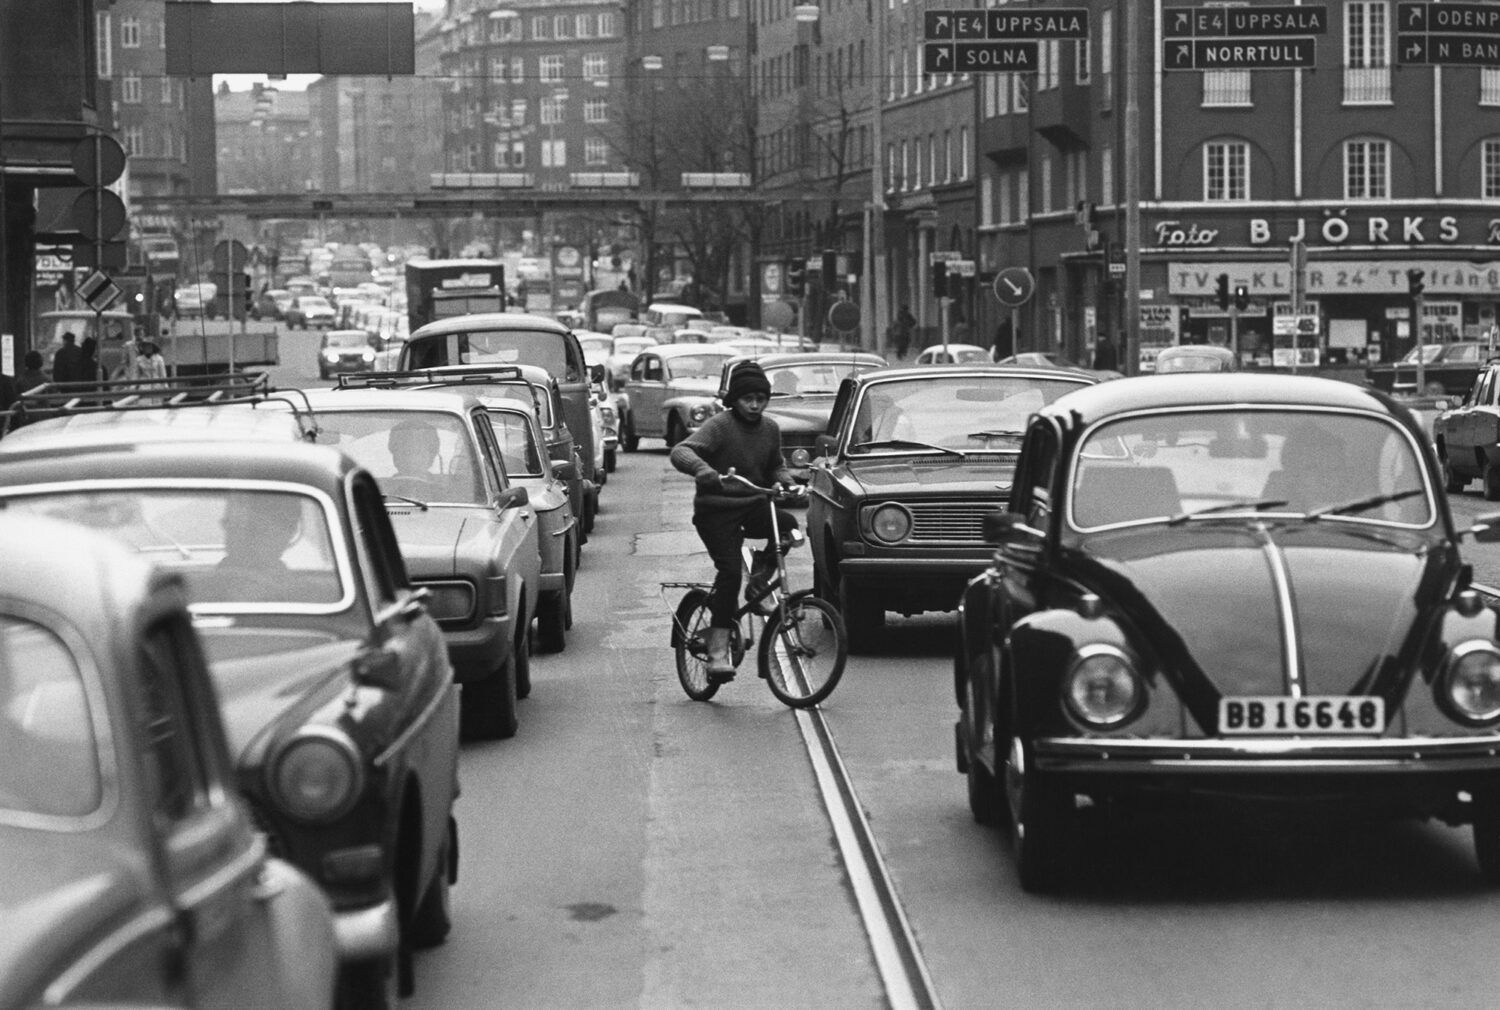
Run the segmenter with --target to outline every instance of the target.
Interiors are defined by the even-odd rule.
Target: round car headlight
[[[1489,725],[1500,721],[1500,651],[1488,640],[1475,640],[1458,645],[1450,653],[1442,683],[1442,689],[1451,713],[1460,720],[1473,725]]]
[[[352,743],[343,734],[328,730],[307,730],[279,753],[271,766],[269,787],[276,802],[289,816],[303,821],[324,822],[336,819],[352,807],[363,785],[363,766]]]
[[[912,516],[904,507],[894,504],[886,504],[875,509],[870,518],[871,531],[876,538],[887,543],[896,543],[908,538],[912,528]]]
[[[1075,717],[1091,727],[1114,728],[1128,721],[1139,712],[1144,700],[1143,686],[1131,660],[1116,647],[1100,644],[1080,649],[1069,672],[1064,687],[1064,697],[1069,710]]]
[[[337,361],[339,356],[337,350],[332,348],[328,348],[323,351],[323,357],[330,362]]]
[[[792,452],[790,460],[791,465],[797,467],[805,467],[809,465],[811,458],[807,448],[798,448]]]
[[[366,347],[360,352],[364,361],[373,361],[376,355],[376,353],[374,349],[370,347]]]

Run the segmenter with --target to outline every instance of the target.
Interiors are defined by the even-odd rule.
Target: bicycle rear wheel
[[[706,637],[711,620],[708,591],[700,589],[692,589],[684,594],[676,609],[672,634],[679,680],[688,697],[699,702],[711,699],[718,690],[719,683],[710,679],[707,672],[708,663]]]
[[[834,605],[808,593],[794,595],[767,619],[757,655],[759,667],[774,695],[787,706],[801,708],[818,704],[832,692],[842,675],[847,657],[848,643],[842,619]]]

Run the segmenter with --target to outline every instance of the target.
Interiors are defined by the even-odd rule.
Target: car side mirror
[[[589,365],[589,372],[590,382],[597,385],[605,383],[606,371],[603,365],[599,364]]]
[[[552,471],[555,478],[562,482],[569,483],[578,479],[578,470],[576,464],[571,461],[563,462],[554,461],[552,465]]]
[[[1500,542],[1500,512],[1479,515],[1475,520],[1468,531],[1475,541],[1484,543],[1495,542]]]
[[[987,543],[998,544],[1010,539],[1018,533],[1038,539],[1042,536],[1041,532],[1025,524],[1023,516],[1006,510],[995,510],[985,514],[981,522],[981,533]]]
[[[496,499],[496,507],[501,510],[523,507],[529,504],[529,495],[527,487],[513,486],[501,492]]]
[[[825,434],[821,434],[815,437],[815,445],[816,455],[820,457],[832,457],[836,454],[837,440],[837,436]]]

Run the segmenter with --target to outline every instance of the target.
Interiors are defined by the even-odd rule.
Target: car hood
[[[774,398],[764,414],[773,419],[781,430],[801,432],[812,431],[820,434],[826,430],[834,400],[832,396]]]
[[[40,1001],[41,988],[53,981],[56,968],[101,939],[108,930],[120,928],[145,899],[144,879],[104,844],[94,844],[87,833],[70,835],[63,845],[55,832],[0,826],[0,851],[4,851],[7,872],[0,876],[0,908],[4,908],[5,928],[0,931],[0,1006],[29,1006]]]
[[[1294,670],[1306,695],[1384,694],[1396,698],[1402,671],[1415,656],[1425,625],[1419,618],[1445,592],[1451,569],[1443,552],[1420,550],[1423,540],[1409,533],[1377,531],[1344,522],[1257,529],[1248,524],[1193,523],[1170,531],[1171,549],[1163,550],[1163,527],[1158,525],[1096,534],[1086,540],[1087,565],[1100,569],[1084,580],[1102,586],[1156,649],[1168,677],[1180,678],[1179,690],[1195,712],[1210,713],[1220,695],[1287,695]]]
[[[1014,475],[1015,457],[994,455],[970,456],[961,459],[952,456],[886,458],[878,462],[850,462],[849,474],[862,493],[868,496],[885,496],[915,493],[930,495],[990,493],[1009,490]]]
[[[466,526],[470,523],[469,509],[434,506],[425,511],[396,503],[388,503],[387,507],[409,572],[414,577],[433,577],[452,576],[457,570],[457,545],[464,540]]]
[[[292,707],[314,707],[350,684],[349,671],[362,643],[350,640],[316,641],[316,636],[303,636],[299,643],[295,634],[271,633],[253,636],[268,648],[260,652],[247,655],[245,639],[251,631],[208,628],[199,631],[212,662],[212,671],[231,753],[240,756],[265,728],[281,720]]]

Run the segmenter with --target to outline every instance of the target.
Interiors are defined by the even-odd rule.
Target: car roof
[[[759,363],[763,369],[787,365],[823,363],[827,362],[842,363],[866,363],[883,365],[887,362],[879,355],[869,352],[797,351],[783,351],[775,353],[757,355],[752,358]],[[740,354],[736,360],[751,360],[750,356]]]
[[[978,345],[963,343],[958,343],[950,342],[945,347],[950,351],[980,351],[985,353],[989,353],[989,349]],[[945,345],[941,343],[925,346],[920,353],[925,353],[931,351],[939,351],[944,349]]]
[[[1040,381],[1068,378],[1079,381],[1082,386],[1100,383],[1100,376],[1082,369],[1021,365],[1005,365],[986,362],[965,363],[912,366],[885,367],[865,372],[850,378],[865,385],[890,381],[901,381],[949,376],[981,377],[986,376],[1016,376],[1033,378]]]
[[[1074,415],[1085,424],[1114,415],[1142,410],[1243,405],[1288,405],[1367,410],[1389,415],[1395,413],[1395,402],[1374,389],[1353,383],[1319,377],[1247,372],[1196,373],[1192,382],[1159,382],[1151,375],[1110,380],[1075,391],[1039,409],[1038,414],[1054,416],[1068,423]]]
[[[680,356],[696,356],[707,354],[728,357],[738,356],[738,352],[728,345],[701,343],[691,343],[687,344],[668,344],[658,345],[641,350],[638,354],[655,354],[667,359]]]
[[[0,491],[33,482],[67,480],[192,478],[196,479],[275,480],[304,484],[333,491],[358,464],[335,448],[293,440],[221,439],[209,444],[202,440],[185,439],[137,440],[138,428],[121,424],[114,439],[39,442],[33,446],[22,445],[6,451]]]
[[[370,388],[358,387],[341,389],[331,388],[306,390],[308,401],[314,413],[357,410],[443,412],[454,414],[465,414],[482,405],[473,394],[452,389]]]
[[[555,319],[534,314],[507,312],[503,313],[480,313],[435,320],[424,325],[411,335],[412,340],[431,335],[464,332],[481,329],[494,330],[539,330],[561,335],[571,332],[566,325]]]
[[[301,419],[292,412],[281,409],[257,410],[250,403],[219,406],[154,407],[131,411],[96,411],[45,418],[9,433],[0,442],[0,454],[48,446],[94,445],[105,446],[127,442],[164,442],[284,439],[295,441],[305,437]]]

